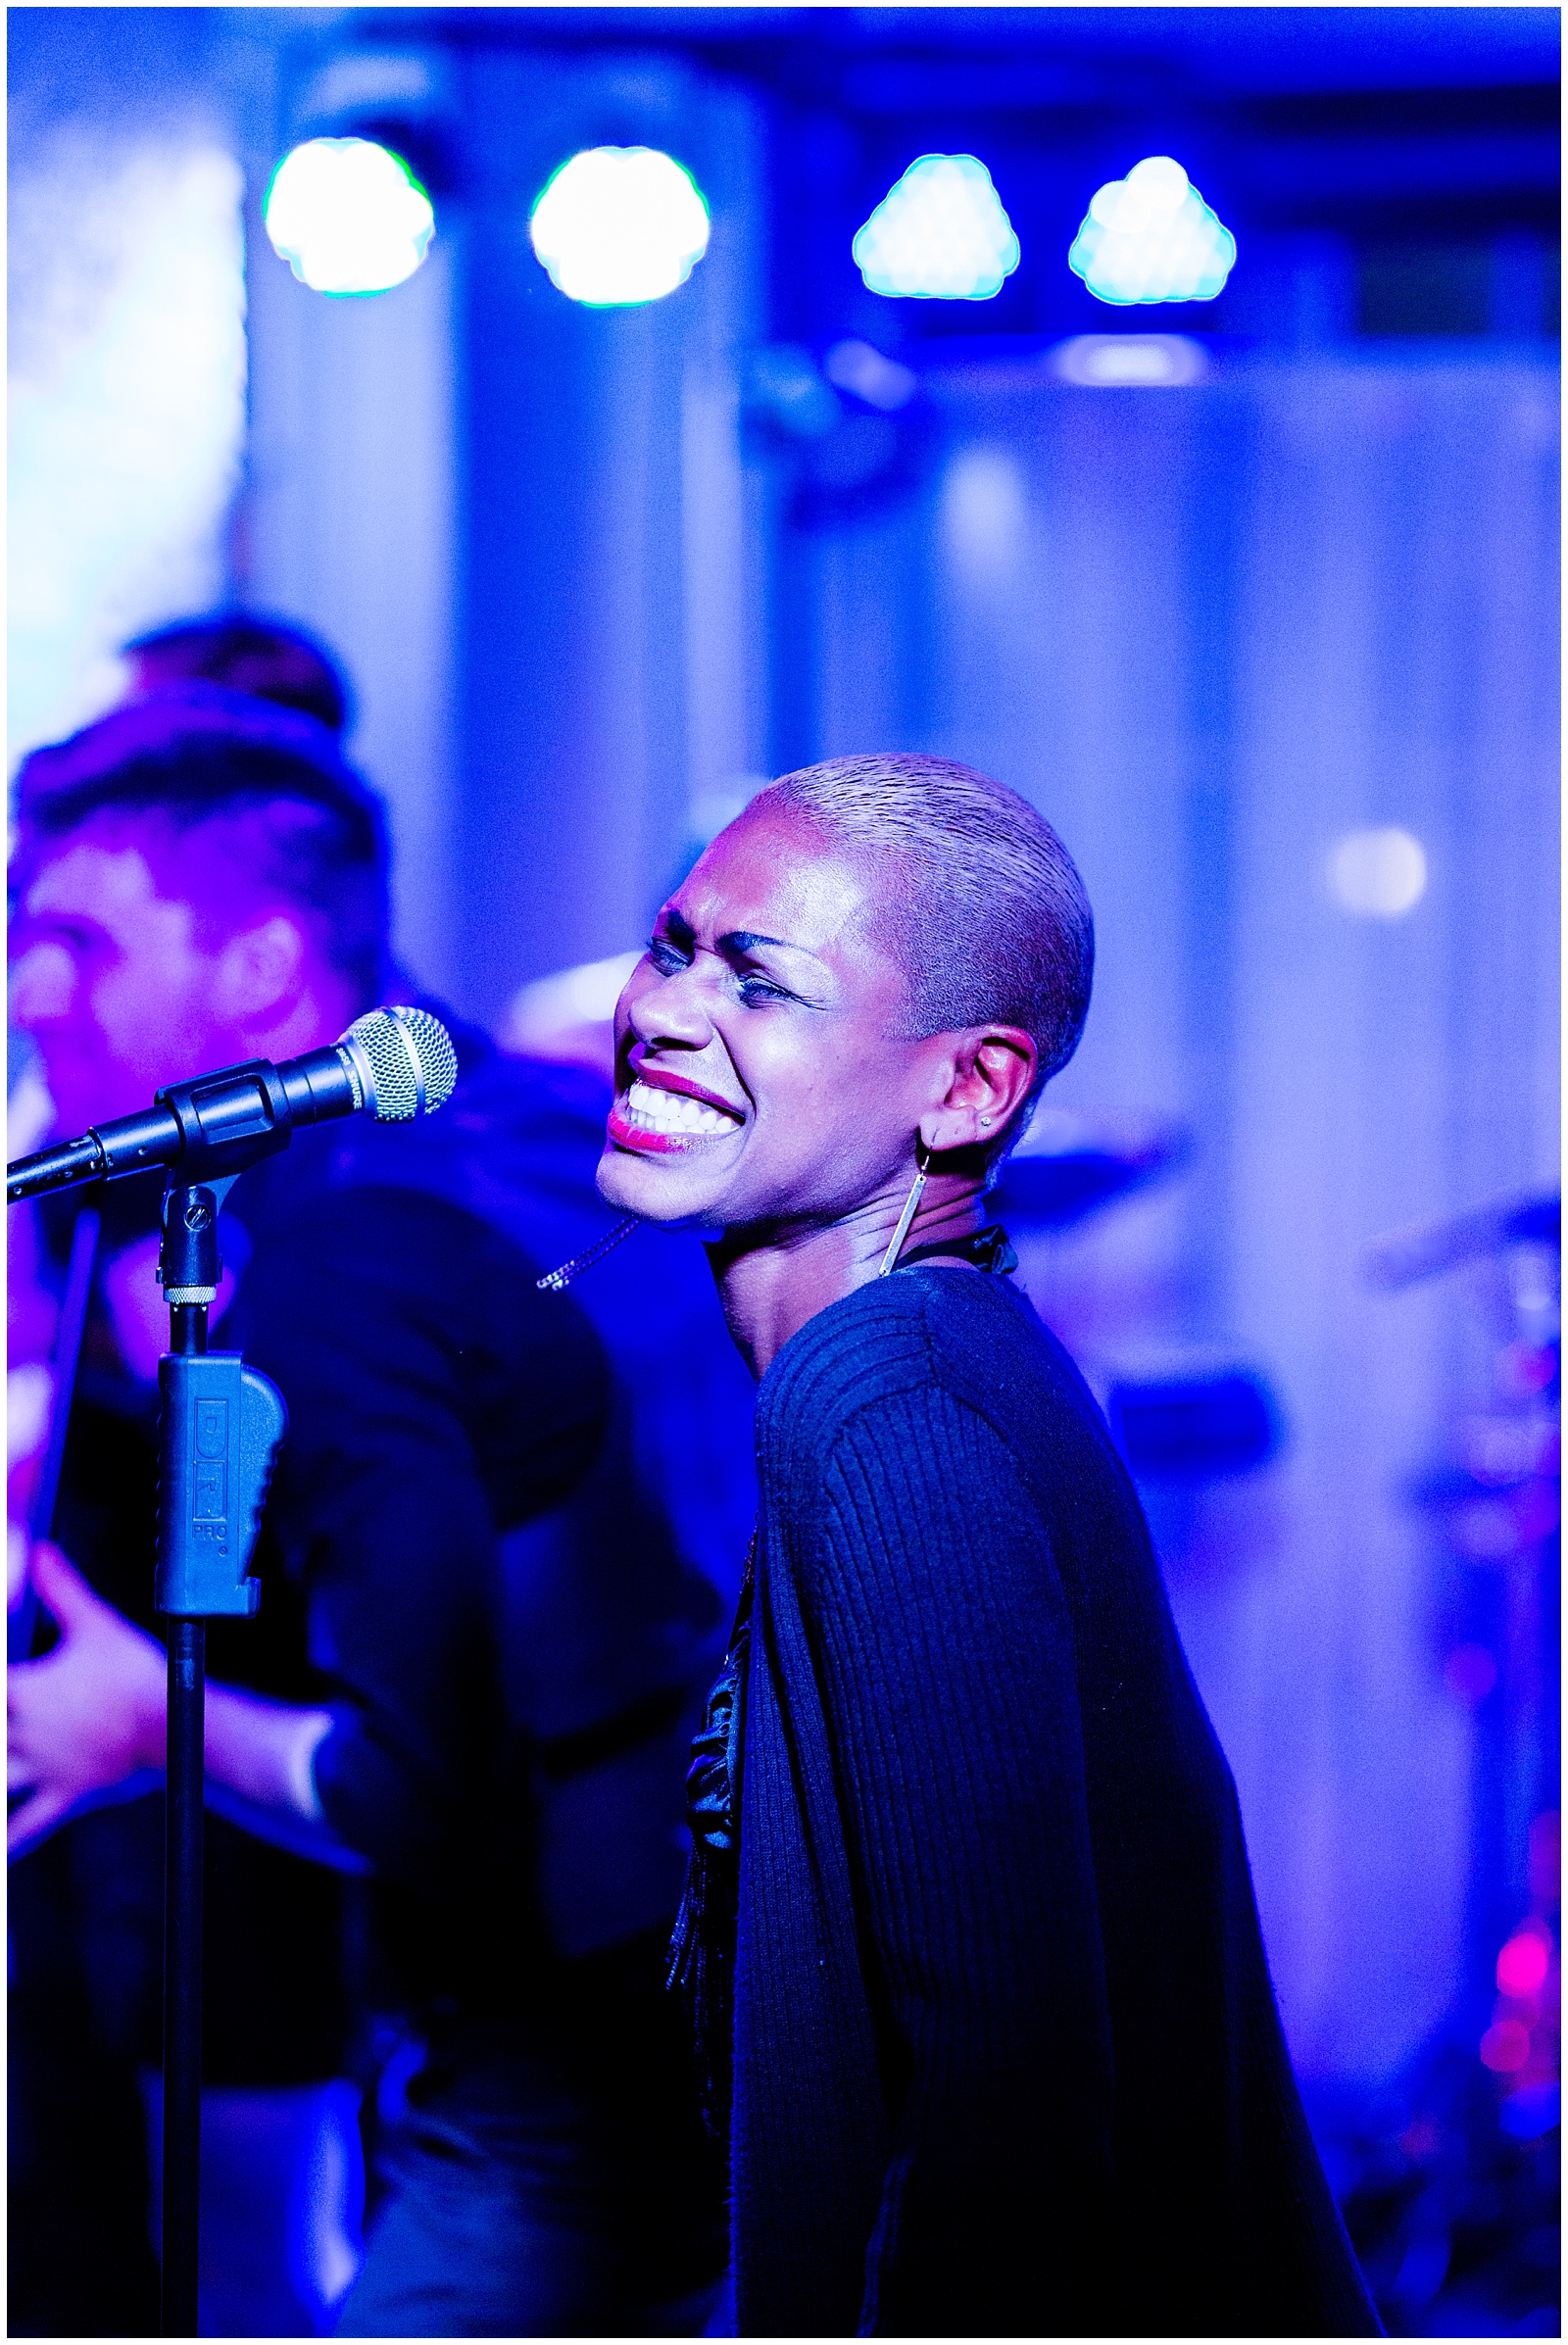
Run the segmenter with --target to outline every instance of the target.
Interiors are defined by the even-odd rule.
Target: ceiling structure
[[[1557,7],[564,8],[12,9],[12,164],[70,102],[73,43],[87,23],[129,78],[168,76],[170,56],[187,50],[190,79],[269,85],[278,61],[306,80],[327,60],[416,51],[461,84],[466,54],[526,50],[598,60],[672,59],[754,93],[766,125],[769,333],[821,351],[851,332],[890,352],[940,342],[1028,340],[1159,323],[1243,339],[1300,338],[1312,316],[1336,334],[1556,333],[1561,17]],[[974,153],[988,166],[1022,248],[1022,263],[992,300],[885,300],[866,293],[850,254],[853,235],[917,156]],[[1218,300],[1129,311],[1096,301],[1065,264],[1093,192],[1146,156],[1173,154],[1239,245],[1239,263]],[[463,200],[464,133],[460,106],[430,139],[411,121],[407,147],[438,200]],[[631,111],[611,140],[662,139]]]
[[[849,238],[909,163],[922,152],[977,153],[989,167],[1025,250],[1025,265],[991,302],[877,305],[883,342],[1047,334],[1120,323],[1060,266],[1094,189],[1148,154],[1174,153],[1252,262],[1270,257],[1276,285],[1298,253],[1338,245],[1358,284],[1348,299],[1363,329],[1461,333],[1486,329],[1492,253],[1499,240],[1532,240],[1544,256],[1556,245],[1560,196],[1560,12],[1553,8],[518,8],[319,12],[360,42],[590,51],[672,52],[765,94],[770,110],[775,330],[811,342],[873,320],[848,254]],[[1270,271],[1252,269],[1217,304],[1186,305],[1168,320],[1209,331],[1273,331],[1278,304],[1257,306]],[[1554,270],[1544,269],[1538,331],[1555,330]]]

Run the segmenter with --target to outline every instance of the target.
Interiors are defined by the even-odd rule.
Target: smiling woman
[[[710,848],[669,905],[622,997],[617,1023],[617,1089],[599,1184],[608,1200],[653,1220],[724,1230],[722,1289],[733,1334],[759,1375],[803,1321],[877,1269],[917,1171],[923,1184],[911,1225],[917,1241],[978,1232],[983,1193],[1003,1153],[1020,1136],[1043,1081],[1072,1054],[1087,1009],[1093,955],[1092,920],[1076,870],[1050,827],[1022,800],[964,767],[926,757],[838,759],[774,784]]]
[[[1071,1055],[1088,1006],[1093,929],[1078,874],[1049,824],[1011,791],[941,759],[845,758],[775,784],[713,843],[663,913],[616,1009],[616,1090],[599,1180],[607,1199],[647,1220],[704,1230],[732,1335],[757,1375],[761,1509],[738,1623],[689,1776],[693,1861],[671,1970],[692,2000],[713,2121],[730,2128],[738,2329],[750,2334],[1377,2334],[1379,2328],[1307,2135],[1272,2000],[1232,1783],[1181,1654],[1138,1503],[1083,1381],[1010,1283],[1011,1247],[983,1212],[986,1189],[1050,1074]]]

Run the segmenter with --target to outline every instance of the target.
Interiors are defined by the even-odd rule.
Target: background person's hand
[[[57,1547],[42,1542],[33,1548],[28,1569],[40,1600],[60,1628],[60,1641],[47,1655],[8,1669],[8,1792],[29,1794],[8,1819],[8,1852],[16,1854],[50,1832],[83,1801],[111,1790],[144,1769],[163,1766],[166,1714],[166,1657],[162,1647],[97,1595]]]

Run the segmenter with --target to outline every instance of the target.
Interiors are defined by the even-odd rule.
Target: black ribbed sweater
[[[916,1267],[869,1284],[808,1322],[772,1362],[759,1392],[761,1528],[744,1731],[732,2146],[738,2328],[742,2334],[1379,2334],[1379,2329],[1302,2119],[1267,1975],[1233,1784],[1185,1663],[1138,1503],[1097,1408],[1073,1366],[1008,1280],[962,1269]]]

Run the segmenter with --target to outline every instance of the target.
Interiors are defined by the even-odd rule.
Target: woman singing
[[[1232,1782],[1182,1655],[1137,1499],[1085,1385],[1013,1282],[1005,1234],[986,1225],[985,1191],[1084,1023],[1094,946],[1080,878],[1051,827],[1015,794],[956,763],[892,756],[833,760],[771,786],[713,844],[664,911],[617,1009],[617,1088],[599,1185],[627,1213],[705,1231],[731,1333],[757,1377],[760,1516],[734,1648],[691,1770],[694,1862],[675,1969],[694,1993],[710,2078],[731,2126],[737,2327],[741,2334],[1381,2334],[1305,2127],[1273,2002]]]

